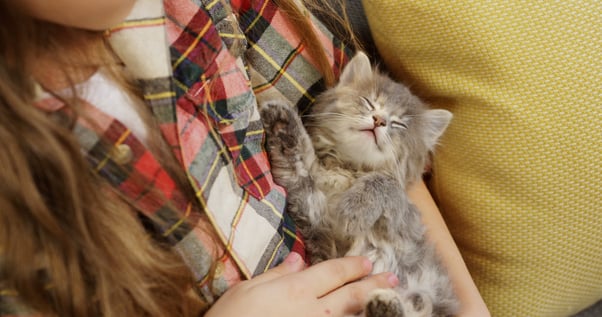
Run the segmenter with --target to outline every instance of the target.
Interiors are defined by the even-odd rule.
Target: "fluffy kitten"
[[[369,257],[374,263],[373,273],[388,271],[396,273],[401,283],[397,289],[374,291],[365,307],[365,315],[372,317],[448,316],[454,313],[458,305],[447,276],[437,259],[433,247],[425,240],[425,231],[419,212],[406,196],[406,187],[421,177],[429,155],[451,119],[451,113],[445,110],[430,110],[404,86],[373,69],[366,55],[359,52],[342,71],[339,84],[318,97],[304,126],[299,116],[290,106],[276,102],[267,103],[260,109],[267,136],[267,147],[275,181],[287,189],[288,195],[288,209],[306,239],[307,250],[312,262],[348,255],[361,255]]]

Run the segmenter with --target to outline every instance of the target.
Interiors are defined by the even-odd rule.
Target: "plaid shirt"
[[[256,106],[263,100],[284,99],[303,110],[312,104],[315,94],[323,90],[321,76],[280,10],[272,1],[260,0],[242,1],[196,0],[139,0],[127,20],[109,31],[109,39],[116,52],[141,83],[145,99],[159,122],[162,134],[185,169],[204,212],[193,207],[159,163],[126,126],[91,105],[86,106],[86,113],[96,121],[94,129],[80,120],[74,131],[91,166],[150,220],[160,225],[163,234],[183,257],[197,277],[198,285],[208,300],[212,300],[205,282],[210,262],[219,260],[213,288],[220,294],[234,283],[261,273],[276,265],[292,250],[304,254],[303,245],[290,218],[284,213],[285,191],[273,182],[263,144],[263,130]],[[348,58],[350,52],[314,19],[315,27],[337,75]],[[44,99],[37,105],[51,111],[60,110],[61,104],[57,99]],[[222,245],[215,245],[206,234],[208,228],[213,228]],[[3,312],[10,314],[9,296],[4,296]],[[101,141],[113,145],[111,152],[100,151]],[[211,254],[225,254],[216,260]]]

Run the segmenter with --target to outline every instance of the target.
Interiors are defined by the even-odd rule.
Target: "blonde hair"
[[[0,52],[2,61],[0,65],[0,137],[4,147],[0,154],[0,219],[0,279],[2,288],[16,290],[20,301],[40,314],[52,316],[197,316],[204,306],[199,297],[191,293],[193,276],[180,257],[167,247],[149,238],[130,206],[123,200],[114,198],[109,186],[91,171],[81,154],[79,145],[68,126],[59,125],[49,116],[31,105],[34,97],[34,85],[28,73],[31,57],[43,51],[59,63],[71,66],[64,56],[64,50],[77,47],[85,41],[96,52],[104,46],[102,34],[68,28],[30,19],[2,1],[0,5]],[[76,111],[78,105],[70,99],[65,102]],[[109,53],[102,59],[110,65]]]
[[[100,33],[74,29],[32,19],[9,4],[12,0],[0,0],[0,138],[4,147],[0,153],[0,288],[16,290],[20,302],[39,313],[48,316],[197,316],[209,307],[192,291],[194,280],[191,272],[180,257],[167,246],[149,237],[127,199],[115,199],[117,195],[106,182],[90,170],[80,151],[80,146],[71,131],[72,126],[59,124],[44,112],[32,106],[35,91],[30,60],[42,52],[72,71],[79,67],[102,66],[108,69],[127,90],[136,96],[136,88],[130,85]],[[318,63],[328,85],[332,85],[336,79],[306,15],[290,0],[275,0],[291,19],[298,21],[297,31]],[[151,135],[151,149],[191,200],[195,199],[184,172],[170,152],[160,134]],[[80,50],[79,56],[84,57],[94,51],[93,58],[70,60],[73,54],[64,54],[68,50]],[[140,112],[147,125],[156,124],[142,106]],[[79,115],[77,99],[63,101]],[[148,131],[160,131],[153,127]]]

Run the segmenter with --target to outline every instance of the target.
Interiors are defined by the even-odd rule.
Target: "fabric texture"
[[[151,23],[164,20],[156,25],[141,23],[139,11],[155,9],[156,1],[140,1],[130,20],[112,30],[115,48],[126,62],[144,60],[149,53],[138,45],[148,46],[150,28],[156,28],[156,40],[168,38],[169,50],[168,74],[161,74],[162,66],[157,66],[164,50],[158,49],[157,62],[150,65],[157,71],[149,71],[148,63],[143,63],[137,73],[143,80],[147,100],[151,101],[155,115],[160,119],[166,137],[178,151],[177,155],[187,169],[202,205],[230,256],[246,278],[263,272],[281,261],[291,248],[303,253],[292,222],[283,213],[285,196],[283,189],[273,183],[266,155],[262,147],[263,133],[257,110],[256,92],[252,90],[248,69],[260,68],[269,60],[276,73],[293,79],[311,76],[318,81],[315,69],[298,54],[289,24],[272,21],[281,14],[272,1],[253,1],[244,3],[245,12],[233,12],[220,1],[202,1],[198,3],[183,1],[164,1],[164,16],[145,18]],[[273,46],[275,42],[289,41],[291,45],[270,50],[259,59],[243,55],[248,43],[252,49],[261,41]],[[308,80],[302,83],[282,80],[277,90],[297,90],[303,93],[315,83]],[[292,77],[283,66],[285,61],[302,64]],[[286,94],[294,105],[301,95],[293,96]],[[323,37],[326,46],[332,39],[326,33]],[[195,253],[185,247],[188,258]],[[259,22],[252,25],[245,25],[249,21]],[[232,49],[236,45],[244,49]],[[146,73],[153,75],[145,79]]]
[[[364,0],[364,5],[375,42],[389,70],[434,107],[452,110],[454,117],[435,155],[431,188],[478,287],[493,316],[568,316],[602,299],[602,96],[602,5],[596,1],[542,2],[507,1],[457,1],[451,2]]]
[[[120,56],[143,81],[146,97],[160,121],[162,130],[186,168],[209,221],[216,230],[227,251],[226,259],[231,257],[245,278],[261,273],[279,263],[291,249],[303,254],[302,242],[296,235],[294,225],[283,211],[285,195],[283,189],[273,183],[266,154],[262,146],[263,132],[257,109],[257,97],[262,92],[253,87],[252,80],[267,90],[275,86],[274,81],[264,84],[256,75],[258,69],[271,71],[288,80],[280,80],[274,90],[295,105],[320,80],[320,76],[306,58],[290,25],[282,21],[282,14],[272,1],[237,1],[235,10],[225,6],[228,2],[212,1],[191,2],[185,1],[163,1],[164,9],[163,15],[152,14],[154,10],[162,11],[156,0],[139,1],[129,20],[111,30],[111,41]],[[155,63],[139,62],[147,59],[149,40],[164,41],[166,37],[170,47],[156,46],[157,54],[152,53]],[[319,30],[325,46],[333,51],[332,36]],[[184,247],[182,253],[193,262],[195,251]],[[266,43],[261,56],[251,55],[261,46],[256,43]],[[275,44],[285,42],[291,45],[275,48]],[[160,60],[168,61],[168,66],[164,67]],[[296,90],[297,94],[281,93]]]

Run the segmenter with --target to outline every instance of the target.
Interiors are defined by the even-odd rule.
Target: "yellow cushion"
[[[434,166],[435,175],[430,185],[471,272],[493,316],[568,316],[602,298],[602,1],[427,1],[363,0],[364,5],[376,44],[388,68],[434,107],[450,109],[455,116],[437,151]]]

